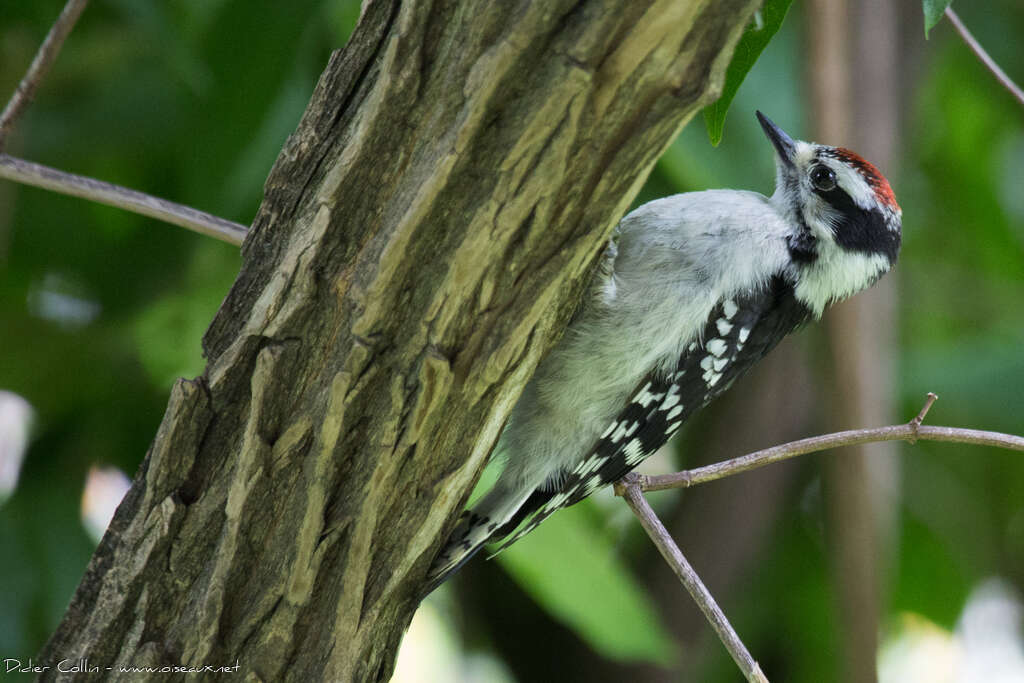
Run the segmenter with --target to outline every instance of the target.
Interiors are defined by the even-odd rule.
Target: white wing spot
[[[670,421],[674,418],[678,416],[683,411],[684,407],[682,404],[676,406],[670,410],[665,419]]]
[[[738,337],[741,344],[746,342],[751,330],[747,327],[743,327],[740,331]]]
[[[551,498],[545,506],[546,509],[553,510],[560,508],[567,502],[570,496],[569,492],[560,492]]]
[[[719,318],[716,322],[716,326],[720,335],[724,336],[728,335],[733,327],[733,325],[724,318]]]
[[[618,425],[618,427],[612,435],[611,434],[610,440],[614,443],[618,443],[622,439],[626,432],[627,425],[623,423]]]
[[[726,300],[723,304],[723,311],[725,315],[726,319],[731,319],[735,315],[738,310],[738,307],[733,300]]]
[[[654,393],[650,392],[651,384],[649,381],[636,395],[633,400],[636,403],[640,404],[642,407],[647,408],[651,402],[660,400],[665,394]]]
[[[688,346],[687,350],[690,352],[694,351],[697,347],[697,342],[693,342]]]
[[[563,492],[552,498],[548,505],[556,510],[564,505],[568,502],[569,498],[569,493],[567,490],[563,490]]]
[[[724,367],[728,364],[729,360],[730,359],[724,358],[714,360],[713,367],[716,372],[721,372]]]
[[[640,421],[634,421],[631,425],[626,431],[624,435],[627,437],[631,437],[636,431],[640,425]]]
[[[618,425],[617,421],[612,421],[606,430],[601,435],[600,439],[605,439],[615,430]]]
[[[634,397],[634,402],[639,403],[645,407],[650,402],[648,390],[650,389],[652,383],[647,382],[637,393]]]
[[[624,447],[623,451],[627,464],[635,464],[644,459],[645,455],[643,452],[642,442],[638,439],[633,439]]]
[[[727,345],[725,341],[719,338],[715,338],[707,342],[706,349],[712,354],[717,357],[723,356],[727,348]]]
[[[680,399],[679,395],[673,393],[666,398],[660,407],[661,410],[669,410],[674,406],[679,403]]]
[[[714,359],[712,356],[707,356],[701,360],[700,367],[705,370],[710,370]]]

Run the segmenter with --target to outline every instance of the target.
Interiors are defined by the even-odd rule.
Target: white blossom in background
[[[989,579],[973,589],[956,627],[955,635],[962,644],[963,654],[960,677],[957,683],[1024,683],[1024,632],[1022,628],[1022,619],[1024,612],[1020,597],[1009,584],[999,579]]]
[[[461,651],[450,626],[450,620],[443,617],[438,606],[439,595],[435,593],[420,605],[401,643],[391,683],[513,683],[514,679],[500,662],[493,657],[482,654],[466,654]]]
[[[955,671],[958,667],[961,656],[958,644],[951,633],[923,617],[915,614],[904,614],[891,635],[885,640],[879,652],[878,673],[879,683],[956,683]]]
[[[0,505],[4,502],[16,488],[22,463],[27,449],[30,430],[34,412],[30,404],[23,397],[8,391],[0,390]]]
[[[87,476],[81,500],[81,514],[83,524],[89,536],[97,543],[102,537],[119,504],[131,485],[130,479],[119,469],[112,467],[101,467],[92,466]]]
[[[48,272],[40,282],[34,282],[27,295],[27,307],[34,316],[54,323],[66,330],[74,330],[85,326],[94,321],[101,311],[101,305],[84,294],[83,287],[70,278],[59,273]]]
[[[906,614],[880,649],[878,668],[880,683],[1024,683],[1024,632],[1022,628],[1023,607],[1019,597],[1007,583],[997,579],[990,579],[978,585],[970,594],[953,632],[947,631],[918,615]]]

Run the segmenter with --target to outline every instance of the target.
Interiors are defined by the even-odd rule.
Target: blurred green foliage
[[[5,183],[0,188],[0,387],[24,395],[39,415],[19,487],[0,511],[0,657],[29,658],[55,626],[85,566],[92,547],[77,519],[81,487],[90,464],[113,464],[133,474],[156,431],[173,377],[198,375],[202,368],[200,337],[239,268],[237,249],[132,214]],[[263,180],[285,138],[294,127],[331,49],[342,45],[359,13],[356,1],[110,0],[91,4],[11,143],[10,152],[60,168],[117,182],[248,224],[258,205]],[[921,52],[906,91],[905,133],[896,165],[886,170],[904,210],[905,246],[895,276],[900,285],[898,386],[902,410],[895,422],[915,413],[926,390],[942,395],[929,421],[1024,434],[1024,113],[941,23]],[[1024,457],[991,450],[927,443],[902,448],[901,519],[887,602],[890,615],[909,610],[951,628],[970,587],[988,575],[1000,575],[1024,587]],[[626,559],[651,552],[632,524],[610,530],[603,507],[589,504],[556,516],[498,561],[556,621],[580,638],[588,661],[637,659],[664,664],[681,658],[644,591],[648,580]],[[780,681],[832,681],[838,643],[815,471],[809,468],[782,510],[763,554],[724,607],[752,649]],[[688,126],[662,159],[637,201],[686,190],[728,186],[771,192],[773,159],[752,113],[759,108],[794,135],[806,138],[803,35],[798,4],[735,94],[730,129],[716,150],[699,124]],[[0,95],[10,93],[63,2],[0,3]],[[959,7],[962,17],[1007,72],[1024,81],[1024,55],[1013,36],[1024,34],[1024,7],[1005,0],[981,8]],[[734,681],[737,671],[710,634],[704,681]],[[677,610],[692,609],[680,590]]]
[[[497,556],[499,563],[513,575],[527,593],[604,655],[616,659],[650,661],[669,666],[675,657],[670,637],[660,625],[660,620],[653,603],[616,551],[614,538],[589,515],[590,500],[548,520],[530,534],[531,544],[515,544]]]

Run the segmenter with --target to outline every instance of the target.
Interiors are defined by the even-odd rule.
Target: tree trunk
[[[826,526],[832,570],[839,639],[843,646],[835,677],[848,683],[874,683],[878,680],[877,653],[884,612],[885,577],[895,528],[896,500],[892,493],[900,488],[896,443],[874,443],[851,447],[848,454],[823,461]],[[808,4],[809,63],[815,65],[809,76],[815,137],[852,148],[879,165],[892,181],[892,161],[898,122],[898,71],[893,65],[902,64],[897,51],[900,35],[897,6],[887,0],[864,0],[855,5],[833,0],[819,0]],[[892,423],[895,417],[893,383],[895,372],[895,276],[887,276],[866,292],[834,306],[824,319],[831,356],[825,379],[830,401],[829,430]]]
[[[116,666],[235,666],[252,680],[388,680],[400,638],[418,603],[423,577],[445,531],[471,489],[511,407],[539,360],[564,327],[608,234],[685,120],[717,94],[733,47],[755,6],[756,0],[619,0],[520,2],[472,0],[369,0],[349,44],[331,58],[302,121],[270,173],[262,206],[243,248],[243,267],[204,340],[208,364],[202,377],[175,385],[161,428],[57,630],[39,658],[44,664],[82,658],[117,679]]]

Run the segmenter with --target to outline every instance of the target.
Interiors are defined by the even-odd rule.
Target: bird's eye
[[[836,187],[836,177],[835,172],[823,165],[817,165],[810,171],[810,178],[814,187],[818,190],[828,192]]]

